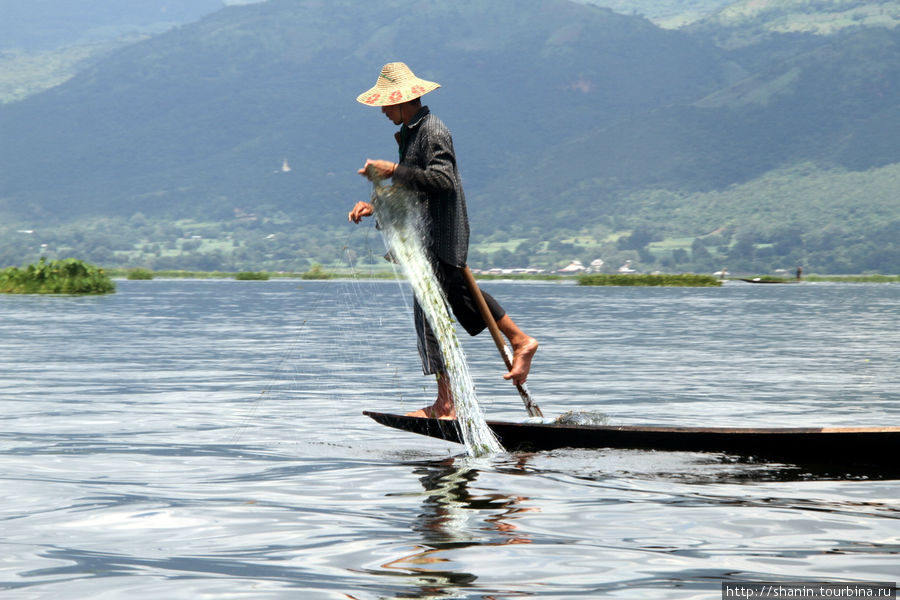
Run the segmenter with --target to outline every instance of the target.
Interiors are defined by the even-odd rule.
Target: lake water
[[[896,581],[900,572],[900,481],[872,474],[814,473],[789,465],[753,463],[715,454],[572,450],[470,459],[459,446],[382,427],[360,414],[365,409],[402,413],[431,403],[435,383],[421,374],[412,331],[409,290],[394,281],[265,281],[119,281],[117,294],[104,297],[0,297],[0,524],[0,596],[12,598],[168,599],[593,598],[720,598],[720,583],[747,580],[808,581]],[[726,285],[721,288],[591,288],[559,283],[485,282],[518,323],[542,342],[528,386],[548,417],[570,410],[601,410],[614,423],[783,426],[900,424],[900,286],[889,284]],[[490,418],[519,420],[527,416],[489,336],[462,339],[483,407]]]

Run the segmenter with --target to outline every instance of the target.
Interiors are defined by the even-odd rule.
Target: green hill
[[[224,2],[220,0],[181,0],[174,2],[163,0],[145,0],[125,2],[121,0],[0,0],[0,49],[14,49],[32,52],[58,49],[67,46],[91,43],[102,43],[123,35],[158,33],[175,26],[193,21],[222,7]]]
[[[760,177],[771,170],[804,162],[856,171],[900,162],[900,146],[895,144],[900,128],[900,31],[864,30],[833,37],[817,48],[771,66],[694,102],[664,107],[612,123],[589,128],[581,136],[565,140],[544,157],[537,170],[561,169],[568,182],[594,181],[610,189],[661,188],[675,190],[720,189]],[[590,171],[583,168],[583,157],[593,157],[594,165]],[[580,185],[587,195],[591,186]],[[551,193],[548,184],[540,192]]]
[[[757,0],[738,0],[688,25],[692,31],[705,33],[714,37],[720,45],[734,48],[755,44],[774,35],[798,34],[830,35],[851,29],[878,27],[893,28],[900,24],[900,3],[893,0],[768,0],[761,2]]]
[[[770,31],[743,44],[723,43],[752,25],[703,23],[683,30],[664,30],[644,18],[565,0],[538,2],[461,0],[451,3],[272,0],[260,4],[227,7],[201,20],[116,51],[58,87],[1,107],[0,214],[12,226],[0,253],[8,262],[29,249],[15,229],[54,231],[49,247],[82,249],[95,262],[191,268],[301,269],[330,251],[340,261],[342,243],[326,241],[347,235],[346,209],[368,195],[368,184],[354,173],[365,158],[394,156],[393,127],[377,112],[354,102],[386,61],[405,60],[422,76],[444,84],[426,100],[453,131],[473,220],[474,259],[485,263],[519,261],[547,266],[570,258],[640,261],[645,269],[705,268],[743,248],[740,258],[752,270],[816,258],[810,268],[899,270],[890,245],[874,263],[865,253],[896,219],[898,203],[889,186],[900,152],[895,142],[900,124],[900,34],[889,28],[856,26],[828,35]],[[810,249],[825,230],[851,227],[843,240],[856,254],[832,247],[828,259]],[[837,197],[828,201],[827,220],[821,217],[822,197],[849,182],[854,186],[852,219]],[[788,228],[799,244],[765,241]],[[203,238],[195,244],[176,240],[183,236]],[[721,229],[713,245],[705,236]],[[781,197],[769,196],[775,180]]]
[[[61,86],[0,110],[10,175],[0,188],[7,209],[29,207],[35,215],[144,214],[195,215],[198,208],[220,217],[236,208],[267,202],[294,213],[319,207],[322,198],[344,197],[361,189],[353,173],[367,154],[393,154],[391,133],[381,116],[356,104],[355,95],[370,85],[381,63],[402,56],[424,75],[439,79],[445,87],[434,96],[435,107],[456,133],[467,178],[475,187],[501,174],[509,161],[541,151],[547,139],[566,139],[592,125],[613,120],[624,111],[650,110],[663,101],[694,101],[726,81],[722,59],[684,35],[658,30],[646,21],[560,0],[539,4],[524,12],[511,0],[484,3],[471,1],[431,6],[424,15],[397,0],[392,11],[355,2],[333,2],[311,9],[301,1],[273,0],[263,4],[229,8],[194,24],[128,47]],[[293,168],[290,181],[272,174],[286,157]],[[299,186],[316,197],[297,197]]]

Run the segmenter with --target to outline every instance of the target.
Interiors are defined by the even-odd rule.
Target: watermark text
[[[748,600],[753,599],[807,599],[811,600],[828,599],[896,599],[897,585],[891,582],[855,582],[851,583],[829,582],[750,582],[734,581],[722,583],[722,599]]]

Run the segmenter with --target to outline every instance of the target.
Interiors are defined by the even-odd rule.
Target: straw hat
[[[382,69],[374,87],[373,87],[357,97],[357,101],[363,104],[374,106],[385,106],[398,104],[418,98],[440,86],[440,84],[418,78],[414,74],[405,63],[399,62],[387,63]]]

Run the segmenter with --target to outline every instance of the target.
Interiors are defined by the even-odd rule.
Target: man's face
[[[383,106],[381,109],[383,114],[384,114],[396,125],[401,125],[403,122],[402,114],[401,105],[398,104],[394,105]]]

